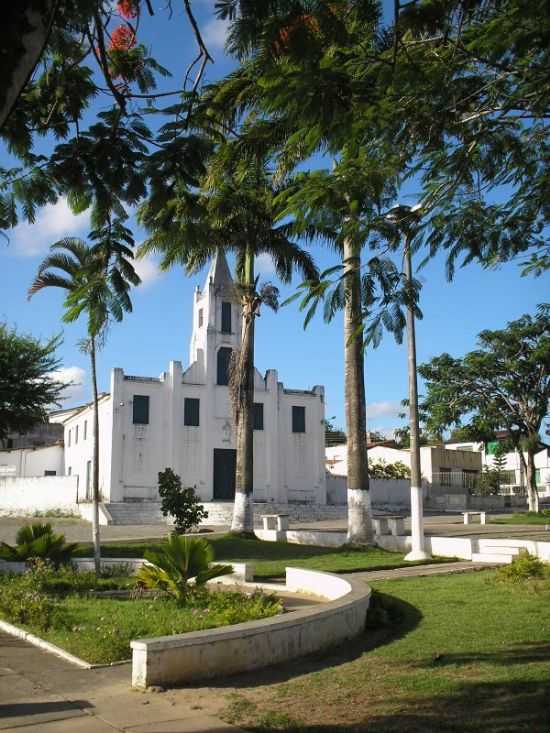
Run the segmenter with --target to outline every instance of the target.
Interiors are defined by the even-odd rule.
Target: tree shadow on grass
[[[476,652],[455,654],[451,653],[439,654],[428,659],[421,660],[414,666],[423,668],[430,667],[441,667],[453,665],[467,665],[480,662],[506,666],[540,662],[550,664],[550,642],[540,642],[526,641],[513,644],[508,648],[490,652]]]
[[[250,688],[287,681],[302,675],[345,664],[376,648],[396,641],[412,631],[420,622],[422,615],[416,607],[398,598],[374,591],[371,603],[376,610],[375,622],[382,625],[372,629],[369,620],[364,633],[360,637],[326,649],[322,651],[279,664],[245,673],[234,674],[221,679],[215,679],[207,685],[212,689],[221,688]],[[204,688],[204,682],[185,684],[187,688]],[[385,614],[378,613],[378,609],[384,609]]]
[[[398,700],[400,691],[396,690],[396,698],[399,709],[386,712],[370,712],[366,701],[362,720],[339,724],[310,725],[289,715],[276,710],[263,713],[256,724],[245,724],[243,729],[252,733],[270,733],[277,731],[304,733],[524,733],[547,733],[550,729],[550,709],[548,705],[548,688],[545,680],[536,680],[531,682],[483,683],[465,683],[456,694]]]

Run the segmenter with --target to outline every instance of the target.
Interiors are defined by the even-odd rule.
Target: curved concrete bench
[[[284,591],[307,593],[329,599],[326,604],[273,617],[210,630],[132,641],[132,686],[138,688],[145,688],[152,685],[167,685],[257,669],[312,653],[356,637],[363,633],[372,589],[360,581],[348,580],[333,574],[296,568],[286,568],[286,585],[279,588]]]

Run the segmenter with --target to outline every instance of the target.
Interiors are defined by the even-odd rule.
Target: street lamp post
[[[413,299],[410,296],[407,304],[406,319],[408,363],[408,381],[411,475],[410,497],[411,501],[411,550],[404,558],[408,561],[415,561],[428,559],[432,556],[426,551],[425,546],[423,511],[423,497],[420,454],[420,440],[418,400],[416,352],[415,321]],[[404,249],[404,271],[408,293],[412,297],[412,253],[411,249],[413,236],[408,226]],[[404,218],[415,212],[419,215],[420,205],[412,207],[406,206],[399,206],[392,210],[389,215],[392,221],[397,222],[400,217]]]

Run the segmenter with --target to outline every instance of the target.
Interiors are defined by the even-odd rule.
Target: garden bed
[[[130,641],[142,637],[169,635],[214,628],[272,616],[282,611],[282,604],[275,597],[259,593],[248,595],[235,591],[202,589],[190,592],[187,602],[179,606],[173,598],[160,594],[151,594],[123,599],[96,596],[97,593],[120,590],[127,592],[135,585],[135,579],[124,576],[112,576],[96,580],[92,573],[76,573],[69,571],[49,572],[41,574],[31,573],[16,577],[3,576],[0,580],[0,618],[41,638],[92,664],[107,664],[131,658]]]

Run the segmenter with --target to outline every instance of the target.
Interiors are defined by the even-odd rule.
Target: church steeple
[[[233,287],[234,283],[229,268],[225,254],[223,250],[218,249],[215,254],[208,272],[203,292],[207,293],[209,285],[213,285],[219,287],[228,289]]]
[[[231,349],[237,348],[240,342],[240,305],[234,282],[223,250],[217,250],[210,265],[203,290],[197,287],[194,294],[193,315],[193,327],[190,348],[190,363],[199,362],[203,363],[208,378],[214,380],[217,360],[217,353],[220,348]]]

